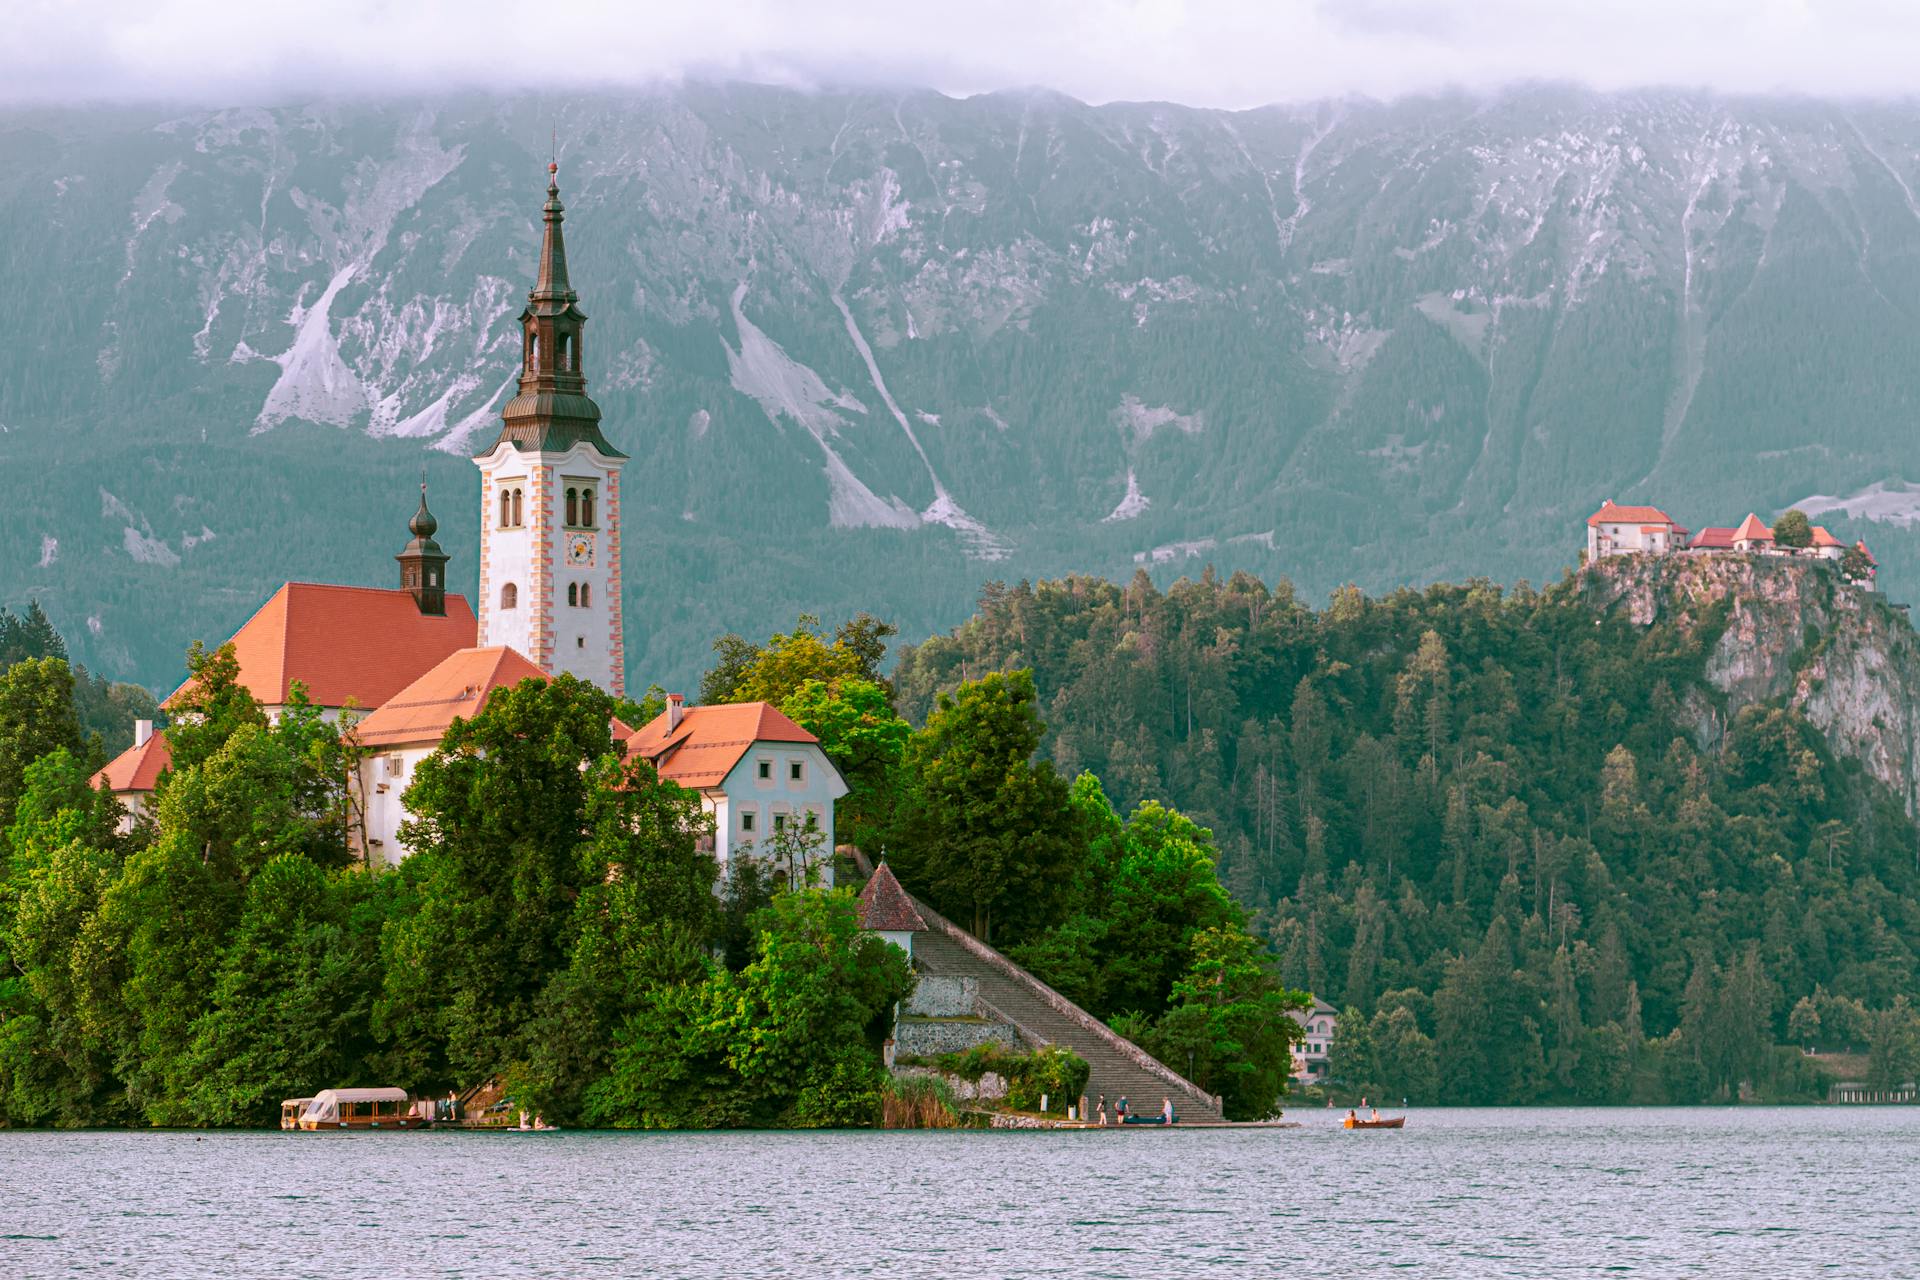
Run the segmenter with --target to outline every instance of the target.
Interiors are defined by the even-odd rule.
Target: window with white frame
[[[757,779],[763,781],[770,781],[772,777],[773,761],[769,758],[762,758],[757,761]]]
[[[789,763],[789,781],[796,783],[805,783],[805,762],[801,759],[791,759]]]
[[[756,828],[756,814],[754,810],[743,808],[740,813],[739,828],[742,833],[752,834]]]

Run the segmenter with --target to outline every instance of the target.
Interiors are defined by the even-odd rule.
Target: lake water
[[[1341,1132],[1333,1112],[1305,1112],[1301,1130],[769,1134],[0,1133],[0,1275],[11,1277],[799,1276],[988,1277],[1381,1276],[1902,1276],[1919,1274],[1920,1107],[1913,1108],[1414,1111],[1403,1132]]]

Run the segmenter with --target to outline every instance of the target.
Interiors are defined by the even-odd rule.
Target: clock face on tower
[[[567,563],[572,566],[581,567],[589,567],[594,564],[595,548],[594,534],[588,532],[575,532],[567,534],[566,547]]]

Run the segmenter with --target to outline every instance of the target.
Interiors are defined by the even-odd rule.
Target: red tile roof
[[[1677,526],[1677,522],[1660,509],[1650,506],[1620,506],[1609,499],[1604,502],[1599,510],[1588,518],[1587,525],[1592,526],[1616,523],[1620,524]]]
[[[528,678],[545,679],[545,673],[511,647],[465,648],[450,655],[381,705],[357,725],[359,741],[372,748],[438,743],[456,718],[471,719],[482,710],[493,689],[515,685]]]
[[[630,754],[637,754],[652,763],[662,778],[693,789],[718,786],[755,742],[817,743],[818,739],[767,702],[690,706],[683,711],[679,724],[670,730],[666,711],[639,729],[629,731],[626,742]]]
[[[1729,527],[1705,527],[1696,534],[1689,545],[1693,550],[1731,550],[1736,530]]]
[[[103,787],[117,794],[133,792],[153,792],[159,773],[169,769],[171,762],[171,751],[164,732],[155,732],[142,744],[131,747],[116,757],[92,777],[91,782],[96,788]]]
[[[1770,527],[1759,521],[1756,515],[1750,513],[1736,530],[1734,536],[1736,541],[1755,541],[1772,542],[1773,536]]]
[[[1877,561],[1867,547],[1863,540],[1858,540],[1854,545],[1866,558],[1870,565],[1877,565]]]
[[[912,901],[886,863],[882,861],[863,889],[858,902],[862,927],[873,932],[902,932],[923,931],[928,928]]]
[[[422,615],[411,593],[404,590],[290,583],[283,585],[233,636],[242,682],[263,705],[285,704],[296,679],[305,685],[310,701],[322,707],[339,707],[351,700],[366,708],[378,707],[449,654],[477,643],[477,621],[463,596],[447,595],[445,616]],[[182,691],[176,690],[163,705],[174,706]]]
[[[1812,540],[1811,545],[1815,547],[1844,547],[1845,545],[1842,541],[1830,533],[1825,527],[1815,525],[1812,529]]]

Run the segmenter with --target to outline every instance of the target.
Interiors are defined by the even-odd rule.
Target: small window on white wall
[[[791,782],[801,783],[805,782],[805,765],[803,760],[796,759],[789,762],[789,778]]]
[[[500,609],[505,610],[517,609],[518,593],[516,583],[507,583],[502,586],[500,593]]]
[[[754,811],[749,809],[742,809],[740,816],[740,830],[744,833],[751,833],[755,830],[756,822],[756,815]]]
[[[771,780],[772,774],[772,761],[768,759],[762,759],[757,762],[757,777],[761,780]]]

